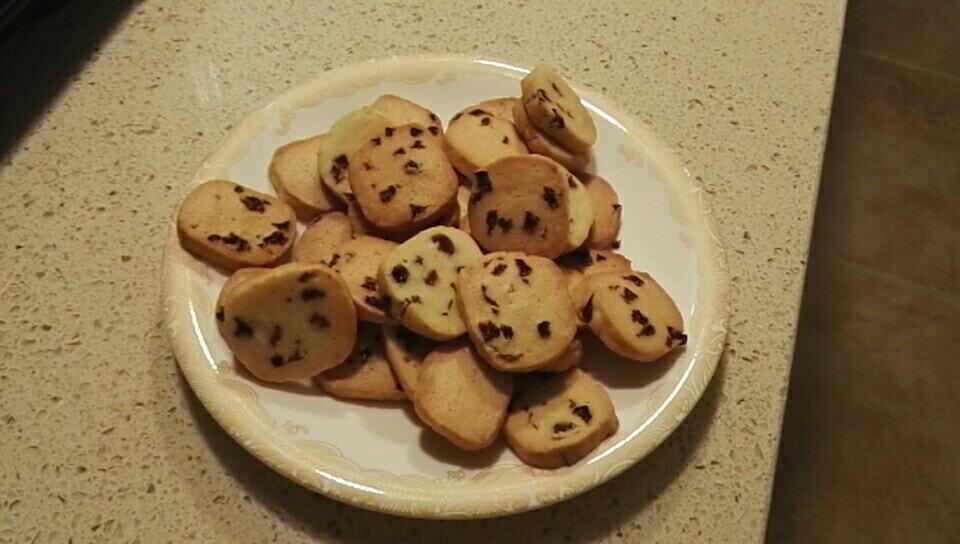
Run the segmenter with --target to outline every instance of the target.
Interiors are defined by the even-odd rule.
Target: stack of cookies
[[[579,368],[584,335],[593,334],[612,351],[633,361],[650,362],[687,342],[681,313],[659,283],[616,252],[622,210],[615,190],[605,179],[585,172],[597,137],[593,120],[573,89],[553,70],[540,66],[522,80],[520,98],[497,98],[464,108],[444,128],[437,115],[418,104],[390,94],[342,116],[326,133],[279,147],[267,172],[277,197],[220,179],[193,188],[181,205],[177,224],[182,246],[200,259],[233,272],[220,293],[215,316],[219,330],[240,363],[259,380],[282,382],[311,378],[332,397],[411,402],[422,421],[461,449],[476,450],[489,446],[501,434],[520,458],[536,467],[551,468],[575,464],[618,429],[618,419],[604,386]],[[309,223],[299,236],[298,219]]]

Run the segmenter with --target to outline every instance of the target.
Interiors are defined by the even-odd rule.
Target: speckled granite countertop
[[[842,0],[600,3],[588,8],[575,1],[435,2],[429,7],[312,2],[150,0],[137,5],[0,168],[0,434],[0,542],[494,542],[757,542],[762,540],[773,474],[844,9]],[[317,496],[273,473],[234,443],[205,412],[179,374],[161,323],[158,277],[168,219],[196,167],[231,125],[281,91],[327,68],[372,57],[413,52],[466,52],[528,65],[546,62],[625,105],[675,146],[691,173],[706,185],[730,254],[733,311],[728,349],[710,388],[680,429],[644,461],[606,485],[557,506],[504,519],[472,522],[426,522],[369,513]]]

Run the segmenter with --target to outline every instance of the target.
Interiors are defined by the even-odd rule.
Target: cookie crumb
[[[523,230],[529,233],[534,233],[540,221],[539,217],[527,210],[525,213],[523,225]]]
[[[323,291],[315,288],[306,288],[301,293],[301,300],[306,301],[314,300],[318,298],[321,298],[326,295]]]
[[[541,321],[537,326],[537,330],[539,335],[543,338],[549,338],[551,334],[550,323],[549,321]]]
[[[266,201],[255,196],[247,196],[241,197],[241,201],[246,208],[251,211],[259,213],[265,213],[265,208],[269,203]]]
[[[554,209],[558,208],[560,204],[554,189],[550,187],[544,187],[542,196],[543,200],[547,203],[550,209]]]
[[[443,234],[436,234],[431,237],[431,241],[436,242],[440,251],[449,255],[453,255],[455,252],[455,247],[451,239],[447,235]]]
[[[409,270],[405,266],[401,265],[395,265],[391,271],[391,275],[395,282],[402,284],[407,282],[409,276]]]

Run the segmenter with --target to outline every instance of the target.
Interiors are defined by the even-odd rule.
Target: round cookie
[[[466,340],[458,340],[437,346],[424,360],[413,401],[417,414],[427,425],[459,447],[466,450],[478,450],[489,446],[496,438],[503,423],[513,390],[511,376],[494,370],[485,364]]]
[[[565,80],[551,68],[544,66],[539,66],[521,80],[522,100],[526,113],[534,125],[562,146],[574,152],[585,152],[596,142],[597,134],[593,120],[588,111],[582,104],[580,99]]]
[[[553,258],[561,254],[567,246],[570,227],[570,204],[566,170],[553,160],[537,155],[508,156],[491,164],[486,171],[477,172],[469,203],[468,216],[470,233],[482,248],[488,251],[516,251]]]
[[[435,347],[436,343],[405,328],[384,324],[383,329],[385,352],[393,371],[404,390],[410,398],[414,398],[422,365],[425,358]]]
[[[472,180],[476,171],[485,169],[489,164],[503,157],[528,154],[528,150],[511,121],[493,115],[488,111],[478,107],[468,108],[454,116],[448,125],[443,144],[443,149],[451,163],[457,171]]]
[[[190,253],[212,264],[233,270],[246,267],[274,267],[286,258],[296,236],[294,211],[287,204],[272,196],[246,188],[226,180],[212,180],[197,186],[188,193],[178,211],[177,224],[181,246]]]
[[[355,342],[357,322],[354,306],[346,286],[338,275],[323,265],[289,263],[240,282],[224,300],[223,321],[226,328],[225,341],[240,362],[257,378],[273,382],[284,382],[307,378],[341,363],[351,351]]]
[[[279,197],[293,208],[299,218],[306,221],[312,220],[319,215],[341,209],[343,205],[320,180],[318,154],[325,135],[319,135],[310,138],[294,141],[282,146],[275,151],[268,170],[268,176]]]
[[[397,247],[396,243],[364,235],[358,235],[339,246],[331,258],[331,266],[341,275],[348,288],[356,307],[358,318],[362,320],[377,323],[392,323],[393,320],[388,313],[390,306],[390,300],[382,290],[377,278],[378,270],[383,259]]]
[[[218,329],[223,338],[227,337],[229,328],[225,320],[224,307],[226,301],[236,288],[243,282],[270,270],[269,268],[260,268],[253,267],[238,269],[227,279],[222,287],[215,305],[215,317]]]
[[[582,340],[575,338],[558,357],[539,370],[546,372],[563,372],[579,365],[582,359],[583,351]]]
[[[381,327],[361,322],[358,327],[355,347],[345,362],[314,377],[314,381],[326,392],[340,398],[375,400],[402,400],[407,398],[386,357]]]
[[[398,246],[381,261],[378,278],[380,286],[391,303],[391,314],[406,328],[437,341],[450,340],[463,334],[466,330],[457,301],[456,281],[460,270],[477,262],[482,256],[481,250],[469,235],[453,227],[439,226],[422,231]]]
[[[586,239],[594,222],[594,213],[592,200],[580,180],[571,174],[567,173],[566,178],[569,191],[570,213],[570,227],[565,251],[572,251],[580,247]]]
[[[386,94],[380,96],[369,106],[371,110],[381,115],[390,121],[392,126],[396,126],[408,124],[417,124],[425,127],[429,136],[440,136],[443,132],[440,120],[433,112],[414,102],[392,94]]]
[[[686,345],[687,337],[683,332],[683,319],[674,302],[656,281],[646,273],[632,272],[611,272],[587,276],[574,290],[573,297],[580,319],[587,324],[608,348],[626,358],[643,362],[654,361],[678,346]]]
[[[388,127],[380,134],[367,140],[361,145],[348,169],[348,176],[358,204],[364,216],[376,227],[388,232],[407,232],[437,223],[455,201],[457,188],[457,176],[443,152],[440,138],[426,137],[427,131],[420,125],[408,124],[395,127]]]
[[[515,104],[521,103],[518,97],[504,97],[502,98],[489,99],[469,107],[462,109],[459,113],[467,113],[475,109],[483,110],[494,116],[513,123],[513,108]]]
[[[333,212],[321,216],[308,225],[293,247],[292,255],[295,262],[322,264],[329,265],[332,255],[340,245],[352,237],[353,229],[346,215],[340,212]]]
[[[325,184],[344,204],[348,204],[355,198],[348,177],[348,171],[355,154],[362,144],[383,133],[391,124],[388,119],[372,110],[368,106],[345,114],[331,126],[322,142],[318,156],[320,177]]]
[[[514,452],[526,463],[542,468],[556,468],[572,465],[585,457],[604,440],[615,433],[619,424],[611,399],[601,384],[580,369],[574,369],[558,374],[530,376],[518,385],[519,393],[511,403],[509,413],[503,428],[504,437]]]
[[[573,339],[577,329],[577,319],[572,301],[568,292],[564,275],[556,264],[549,259],[516,252],[500,252],[486,255],[475,265],[461,270],[458,277],[458,292],[461,311],[469,334],[481,356],[496,369],[513,372],[527,372],[540,369],[559,357]]]
[[[522,102],[517,101],[512,110],[513,119],[518,133],[524,141],[531,153],[547,156],[571,171],[577,172],[583,170],[589,162],[590,157],[588,152],[575,153],[568,150],[541,131],[529,120]]]
[[[621,224],[622,207],[617,194],[611,185],[602,177],[591,174],[580,174],[581,180],[593,204],[595,218],[585,243],[585,247],[596,249],[604,249],[612,247],[618,236]]]

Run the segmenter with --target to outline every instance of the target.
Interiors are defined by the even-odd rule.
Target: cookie
[[[385,352],[393,371],[404,390],[410,398],[414,397],[419,379],[419,375],[424,359],[435,347],[436,343],[405,328],[389,325],[383,325],[383,331]]]
[[[375,400],[403,400],[407,398],[387,359],[381,327],[372,324],[360,322],[358,327],[355,347],[345,362],[314,377],[314,381],[328,394],[341,398]]]
[[[286,258],[296,236],[296,217],[291,207],[275,197],[249,189],[226,180],[212,180],[197,186],[188,193],[180,207],[177,219],[178,234],[183,248],[194,255],[212,264],[233,270],[246,267],[274,267]]]
[[[348,176],[358,204],[364,216],[376,227],[388,232],[409,232],[438,222],[455,200],[458,183],[456,174],[443,152],[440,138],[428,138],[426,128],[416,124],[408,124],[389,128],[366,140],[359,148],[348,168]]]
[[[463,109],[458,113],[467,113],[475,109],[481,109],[496,117],[500,118],[513,123],[513,109],[514,105],[520,103],[519,98],[513,97],[505,97],[501,98],[490,99],[468,107]]]
[[[398,246],[383,259],[379,268],[379,284],[391,303],[391,314],[405,327],[431,339],[441,341],[453,339],[465,333],[466,329],[457,302],[456,284],[459,270],[474,264],[482,257],[482,252],[470,236],[456,228],[445,226],[437,226],[423,231]]]
[[[467,450],[478,450],[489,446],[496,438],[503,423],[513,390],[511,376],[494,370],[487,366],[465,339],[439,345],[425,359],[421,369],[413,403],[417,414],[426,424],[460,448]]]
[[[562,77],[549,67],[539,65],[521,81],[522,99],[526,113],[534,125],[562,146],[574,152],[585,152],[596,142],[597,134],[593,120],[588,111],[582,104],[579,97]]]
[[[489,164],[503,157],[528,154],[528,150],[511,121],[493,115],[488,111],[478,107],[468,108],[454,116],[448,125],[444,140],[443,149],[451,163],[458,172],[472,180],[476,171],[485,169]]]
[[[683,332],[683,318],[674,302],[656,281],[646,273],[632,272],[611,272],[587,276],[574,290],[573,297],[580,319],[587,324],[608,348],[626,358],[643,362],[654,361],[678,346],[686,345],[687,337]]]
[[[582,341],[578,338],[574,338],[564,351],[555,359],[539,370],[546,372],[563,372],[579,365],[582,359],[583,351]]]
[[[331,258],[337,247],[351,238],[353,233],[353,229],[346,215],[340,212],[331,212],[320,217],[308,225],[293,247],[292,254],[294,262],[298,262],[329,265]]]
[[[522,102],[517,101],[512,110],[512,118],[518,132],[531,153],[547,156],[571,171],[578,172],[584,169],[590,161],[589,153],[585,152],[575,153],[568,150],[541,131],[529,120]]]
[[[468,210],[469,229],[471,234],[482,248],[488,251],[516,251],[553,258],[561,254],[568,245],[570,226],[569,188],[566,179],[567,171],[553,160],[537,155],[504,157],[488,166],[488,170],[477,172],[477,180],[473,185]]]
[[[542,468],[556,468],[572,465],[584,458],[604,440],[616,432],[619,424],[611,399],[601,384],[580,369],[574,369],[562,373],[531,376],[518,385],[519,393],[511,403],[509,413],[503,428],[503,435],[511,448],[525,463]]]
[[[417,124],[426,129],[425,137],[437,137],[443,134],[443,130],[439,117],[429,110],[414,102],[392,94],[385,94],[377,98],[369,107],[373,111],[381,115],[390,121],[392,127],[407,124]]]
[[[343,205],[320,180],[318,154],[325,135],[320,135],[288,143],[282,146],[275,151],[268,170],[268,176],[280,199],[290,205],[301,220],[310,221],[319,215],[341,209]]]
[[[367,107],[348,112],[331,126],[322,142],[318,157],[320,176],[325,185],[342,201],[347,204],[353,200],[353,190],[348,178],[348,171],[355,154],[362,144],[379,135],[388,127],[392,125],[388,119]]]
[[[288,263],[246,279],[234,287],[225,298],[222,311],[218,311],[217,318],[225,329],[224,339],[239,361],[257,378],[273,382],[283,382],[307,378],[343,362],[354,346],[357,322],[354,306],[346,286],[340,276],[323,265]]]
[[[618,236],[621,224],[622,207],[617,194],[611,185],[602,177],[591,174],[581,174],[580,178],[592,202],[594,211],[594,221],[585,243],[585,247],[596,249],[606,249],[612,247]]]
[[[390,300],[382,290],[377,278],[378,270],[383,259],[397,247],[396,243],[365,235],[358,235],[339,246],[331,258],[330,264],[343,278],[354,301],[359,319],[376,323],[392,323],[393,319],[389,316]]]
[[[580,180],[571,174],[567,173],[566,178],[569,191],[570,213],[570,226],[567,243],[565,248],[566,252],[572,251],[580,247],[585,242],[594,222],[594,213],[592,200]]]
[[[566,286],[566,279],[557,265],[549,259],[516,252],[499,252],[486,255],[476,264],[461,270],[458,277],[458,299],[467,330],[482,357],[496,369],[513,372],[527,372],[539,369],[557,358],[571,342],[577,330],[577,322],[574,307]]]

